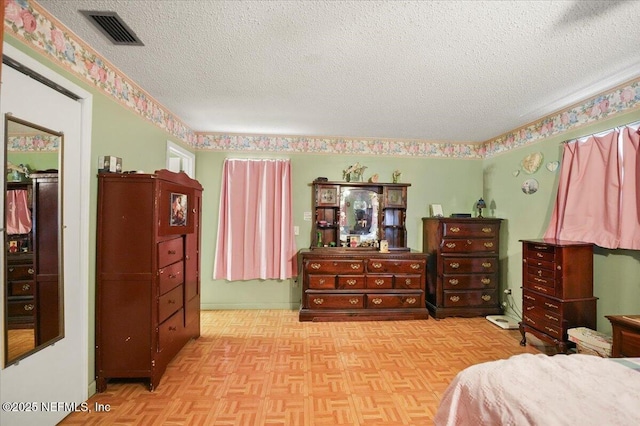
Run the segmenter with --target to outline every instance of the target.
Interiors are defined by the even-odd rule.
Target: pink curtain
[[[607,248],[640,249],[640,203],[639,142],[638,127],[625,126],[602,135],[595,135],[565,144],[564,149],[557,197],[550,223],[544,237],[575,241],[585,241]]]
[[[640,136],[638,133],[638,125],[631,127],[625,127],[622,132],[623,173],[622,194],[620,217],[620,222],[621,234],[619,248],[639,250],[640,248],[640,173],[638,169],[640,166]]]
[[[31,212],[28,203],[28,195],[27,190],[19,189],[21,190],[8,190],[6,198],[6,230],[7,234],[28,234],[32,228]]]
[[[214,268],[214,279],[238,280],[263,279],[286,279],[296,275],[296,251],[293,230],[291,180],[291,166],[289,160],[262,160],[226,159],[224,165],[219,214],[217,241]]]
[[[612,248],[618,247],[621,177],[617,143],[618,131],[613,131],[603,136],[590,136],[584,140],[566,143],[564,147],[557,198],[549,226],[545,234],[545,238],[556,238],[564,240],[592,242],[603,247]]]

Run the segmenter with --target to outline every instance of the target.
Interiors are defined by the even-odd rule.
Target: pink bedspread
[[[633,369],[634,358],[623,362],[616,360],[581,354],[548,356],[543,354],[520,354],[507,359],[475,365],[460,372],[454,379],[445,392],[434,420],[434,425],[516,425],[545,425],[640,425],[640,371]]]

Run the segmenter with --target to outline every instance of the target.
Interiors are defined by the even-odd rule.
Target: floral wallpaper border
[[[53,135],[49,136],[38,135],[34,136],[8,136],[7,145],[7,152],[57,152],[59,149],[59,145],[60,137]]]
[[[146,119],[196,150],[242,151],[279,153],[349,154],[356,155],[385,155],[405,157],[480,159],[493,156],[534,143],[546,138],[640,107],[640,78],[567,109],[543,118],[534,123],[481,143],[450,143],[419,140],[371,139],[294,136],[250,135],[196,132],[189,128],[119,70],[76,36],[33,0],[5,0],[5,14],[4,31],[91,84]]]

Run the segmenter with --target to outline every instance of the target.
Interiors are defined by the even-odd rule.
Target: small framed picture
[[[187,226],[188,199],[187,194],[177,193],[172,192],[170,197],[171,201],[170,217],[169,226]]]
[[[442,205],[438,204],[432,204],[430,205],[431,211],[431,216],[434,217],[442,217],[444,216],[443,213]]]
[[[384,199],[386,207],[406,207],[406,187],[388,187],[384,189]]]
[[[339,205],[339,191],[337,186],[323,185],[318,185],[317,201],[317,206],[330,206],[334,207]]]

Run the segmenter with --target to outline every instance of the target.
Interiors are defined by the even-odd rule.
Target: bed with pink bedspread
[[[549,356],[542,354],[520,354],[508,359],[489,362],[471,366],[460,372],[445,391],[433,423],[438,426],[469,425],[538,425],[542,426],[575,425],[640,425],[640,358],[603,358],[582,354]]]

